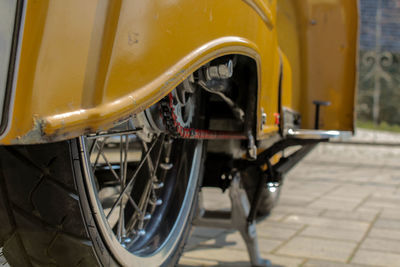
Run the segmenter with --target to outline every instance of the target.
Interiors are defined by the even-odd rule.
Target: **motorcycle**
[[[268,215],[277,201],[284,175],[318,143],[349,134],[354,130],[354,97],[355,93],[358,19],[357,1],[340,0],[324,1],[298,0],[181,0],[55,1],[7,0],[0,2],[0,171],[0,245],[7,260],[13,266],[170,266],[176,264],[182,252],[194,218],[198,216],[198,194],[201,187],[212,186],[225,190],[233,185],[234,177],[241,176],[240,187],[244,188],[251,204],[246,220],[251,223]]]

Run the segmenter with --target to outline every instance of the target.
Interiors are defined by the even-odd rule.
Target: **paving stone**
[[[190,236],[184,248],[186,252],[186,250],[191,250],[193,249],[201,243],[206,241],[209,239],[200,237],[196,236],[192,236],[194,235]]]
[[[395,230],[400,230],[400,220],[396,220],[382,219],[378,219],[375,223],[374,225],[375,227],[388,229]]]
[[[304,237],[295,237],[286,244],[282,248],[278,249],[277,254],[294,256],[318,259],[330,260],[344,262],[347,260],[353,251],[357,244],[353,242],[349,242],[332,240],[328,240],[316,238]]]
[[[385,219],[390,219],[399,220],[400,222],[400,209],[398,208],[393,209],[389,208],[385,208],[380,215],[380,218]],[[399,207],[400,205],[400,200],[399,202]]]
[[[400,195],[397,195],[396,192],[396,188],[394,187],[389,187],[391,188],[386,188],[383,190],[375,190],[372,194],[371,200],[379,200],[383,201],[399,203],[400,201]]]
[[[278,211],[272,211],[272,213],[267,217],[268,221],[273,221],[277,222],[281,221],[286,217],[287,217],[288,214],[286,213],[282,213]]]
[[[330,261],[316,260],[309,260],[301,267],[362,267],[366,265],[353,264],[343,263],[334,262]]]
[[[257,229],[267,227],[281,228],[297,230],[303,228],[303,225],[295,222],[289,222],[285,220],[282,222],[274,222],[266,220],[263,221],[257,224]]]
[[[394,202],[390,201],[378,200],[368,200],[362,205],[363,207],[372,208],[377,208],[381,209],[388,208],[394,209],[399,206],[399,203]]]
[[[204,238],[213,238],[227,231],[227,230],[215,228],[207,227],[194,227],[192,232],[192,236],[194,236]]]
[[[379,251],[393,252],[394,253],[400,254],[400,241],[396,240],[381,239],[375,238],[366,238],[362,244],[360,248],[365,249]]]
[[[321,144],[286,176],[280,201],[270,217],[265,221],[256,225],[262,254],[272,260],[273,266],[332,267],[354,267],[383,265],[388,266],[400,266],[400,160],[400,149],[376,147]],[[201,228],[195,232],[193,241],[188,244],[195,244],[195,248],[185,252],[181,262],[182,266],[250,266],[244,242],[238,233],[208,228]],[[206,203],[213,209],[230,208],[228,194],[220,194],[219,188],[206,192]],[[362,239],[374,220],[378,215],[378,218],[368,233],[367,237],[355,253],[357,242]],[[351,263],[345,262],[351,259]]]
[[[358,230],[365,230],[367,229],[369,225],[368,223],[356,221],[348,220],[330,219],[317,217],[307,216],[287,216],[289,217],[284,220],[284,222],[293,223],[297,223],[301,224],[317,226],[335,228],[343,229]]]
[[[311,200],[303,200],[289,197],[285,197],[280,200],[280,203],[284,204],[284,205],[299,206],[299,207],[308,205],[309,203],[310,205]]]
[[[357,199],[366,197],[374,191],[372,188],[368,188],[365,186],[361,185],[345,184],[335,190],[328,195],[332,197],[335,196],[349,198],[357,198]],[[347,174],[346,177],[355,175],[352,172],[351,174]]]
[[[250,267],[251,265],[248,258],[247,252],[242,251],[230,250],[222,248],[223,249],[210,249],[203,248],[188,253],[187,252],[179,263],[186,264],[185,266],[231,266]],[[265,253],[261,253],[262,257],[271,261],[273,267],[297,267],[301,265],[305,260],[304,258],[290,257],[282,257],[282,256]]]
[[[257,232],[258,236],[265,238],[269,238],[281,240],[285,240],[288,239],[294,235],[295,235],[298,230],[294,229],[272,226],[264,225],[266,226],[257,226]]]
[[[369,250],[362,249],[358,250],[351,262],[356,263],[375,266],[391,266],[389,267],[399,266],[400,260],[400,254],[393,253],[387,252],[376,251],[370,250]]]
[[[292,215],[318,215],[320,214],[325,210],[317,208],[302,207],[286,205],[279,203],[280,204],[276,207],[275,211]]]
[[[357,220],[357,221],[370,222],[375,218],[379,211],[375,210],[367,210],[347,211],[327,210],[321,214],[322,217],[338,219]]]
[[[183,267],[202,266],[216,266],[218,265],[218,261],[217,261],[202,259],[201,260],[197,259],[189,258],[184,256],[180,258],[179,263],[177,266],[179,267]]]
[[[270,267],[298,267],[302,265],[305,261],[305,259],[301,258],[288,257],[284,257],[272,254],[262,254],[262,257],[271,261],[272,266]]]
[[[359,207],[353,211],[356,212],[371,212],[377,214],[382,212],[382,209],[380,208],[378,208],[364,207],[361,206]]]
[[[335,228],[318,227],[314,226],[309,226],[300,233],[301,236],[307,236],[324,238],[333,239],[356,242],[360,241],[363,237],[366,231],[367,230],[351,230]]]
[[[230,248],[216,248],[204,246],[200,246],[197,250],[189,251],[184,254],[185,258],[195,259],[200,260],[216,261],[220,264],[233,264],[231,263],[241,264],[249,266],[249,259],[247,251],[239,250],[233,250]]]
[[[227,194],[227,190],[224,194],[221,189],[217,188],[203,188],[201,192],[204,207],[209,210],[229,210],[231,209],[231,205],[228,193]]]
[[[326,197],[319,199],[310,204],[308,207],[312,208],[316,208],[332,210],[340,210],[351,211],[355,209],[360,203],[362,200],[361,198],[356,200],[352,199],[351,200],[347,199],[333,198]]]
[[[373,227],[369,233],[369,237],[371,237],[387,239],[399,240],[400,242],[400,231],[388,229],[384,229],[375,227]]]
[[[219,248],[223,248],[223,247],[242,250],[246,252],[246,245],[244,241],[239,232],[234,232],[226,235],[219,235],[217,238],[204,241],[200,244],[203,246],[209,246]],[[264,252],[269,253],[280,245],[284,242],[283,240],[271,239],[265,238],[261,236],[258,236],[258,243],[260,252]]]

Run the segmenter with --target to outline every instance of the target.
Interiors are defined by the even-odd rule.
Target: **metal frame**
[[[232,206],[231,212],[219,211],[207,211],[204,207],[200,197],[199,202],[199,209],[200,211],[198,217],[194,220],[193,224],[199,226],[220,228],[225,229],[238,230],[245,242],[252,266],[271,266],[270,260],[262,259],[259,253],[255,221],[249,222],[246,219],[250,211],[250,205],[246,193],[243,188],[240,187],[240,177],[239,173],[236,173],[232,180],[229,191],[229,195]]]
[[[283,180],[284,175],[290,170],[315,147],[319,142],[326,142],[330,139],[308,139],[286,138],[275,143],[263,152],[258,155],[257,159],[253,161],[241,160],[232,161],[232,170],[230,175],[233,179],[224,179],[228,184],[224,184],[229,190],[229,195],[232,207],[230,212],[222,211],[210,211],[205,209],[200,198],[199,203],[199,213],[193,224],[200,226],[238,230],[245,242],[252,266],[271,266],[270,262],[261,258],[259,253],[257,240],[256,227],[256,217],[262,194],[262,190],[265,184],[274,184],[274,186],[280,186]],[[240,186],[240,175],[237,169],[243,169],[251,165],[260,166],[267,165],[267,170],[258,177],[258,185],[251,204],[249,201],[246,192]],[[298,146],[302,146],[300,149],[286,157],[282,156],[280,160],[274,165],[271,164],[271,158],[276,154],[291,146]],[[217,186],[218,183],[210,184],[208,180],[208,186]]]

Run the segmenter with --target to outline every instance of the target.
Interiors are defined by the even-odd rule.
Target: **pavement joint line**
[[[313,203],[326,196],[331,193],[335,190],[342,186],[343,185],[339,184],[335,186],[330,190],[329,190],[325,193],[321,193],[321,194],[310,201],[306,206],[307,208],[311,208],[309,206]]]
[[[289,214],[285,214],[282,219],[281,219],[276,222],[282,222],[283,223],[285,219],[291,215],[291,213],[287,213]]]
[[[360,241],[359,241],[357,245],[354,249],[353,251],[348,258],[346,262],[346,263],[350,263],[353,258],[360,248],[360,247],[367,237],[371,231],[375,223],[381,215],[382,211],[381,211],[377,213],[372,221],[369,225],[368,229],[367,230],[364,234]]]
[[[307,258],[306,261],[299,265],[298,267],[304,267],[305,263],[306,264],[310,261],[315,260],[319,260],[324,261],[326,260],[321,259]],[[343,262],[333,261],[335,260],[329,260],[330,262],[343,264]]]
[[[299,236],[299,234],[305,230],[309,225],[303,225],[303,227],[299,228],[291,237],[286,240],[281,244],[275,248],[276,249],[271,250],[271,254],[274,254],[280,249],[287,244],[293,239],[298,236]]]
[[[283,214],[282,218],[276,222],[282,222],[290,215],[287,213],[285,214]],[[279,203],[278,204],[279,206]]]
[[[324,213],[326,213],[330,210],[328,209],[322,209],[324,210],[320,210],[322,211],[318,213],[317,216],[320,217],[324,215]]]
[[[370,194],[363,198],[360,202],[356,207],[354,207],[352,211],[356,212],[358,208],[359,208],[364,204],[372,197],[371,192]]]
[[[308,261],[310,260],[307,258],[305,258],[299,265],[299,267],[305,266],[303,265]]]

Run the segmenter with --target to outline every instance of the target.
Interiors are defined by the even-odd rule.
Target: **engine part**
[[[228,79],[232,77],[233,73],[233,64],[232,60],[230,60],[225,64],[221,64],[214,66],[210,66],[206,69],[205,74],[206,72],[206,79],[209,81],[215,79]]]
[[[244,134],[240,132],[224,131],[217,131],[198,129],[190,128],[186,128],[180,124],[175,115],[175,112],[173,112],[174,106],[172,93],[171,93],[160,102],[162,110],[163,119],[165,120],[165,124],[168,130],[173,136],[186,139],[245,139],[247,138]]]
[[[245,112],[238,106],[228,97],[223,93],[219,91],[214,90],[211,88],[207,87],[206,83],[205,82],[200,80],[198,83],[203,89],[210,93],[218,95],[223,100],[224,100],[232,110],[234,116],[242,122],[244,122]]]

